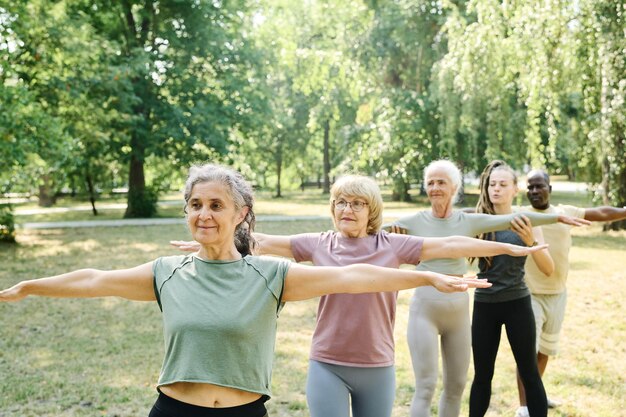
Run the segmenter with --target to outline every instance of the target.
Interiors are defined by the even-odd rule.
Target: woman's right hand
[[[402,234],[408,234],[408,229],[405,228],[397,225],[392,225],[388,228],[391,233]]]
[[[177,248],[182,251],[193,252],[195,252],[201,249],[201,247],[199,243],[195,241],[170,240],[169,244]]]

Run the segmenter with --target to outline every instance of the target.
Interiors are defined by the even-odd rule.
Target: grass
[[[123,218],[126,202],[122,196],[107,197],[95,203],[99,216],[93,215],[88,201],[83,198],[75,198],[63,197],[59,199],[56,206],[48,209],[41,209],[33,202],[14,204],[16,222],[19,224],[33,222],[79,221],[98,220],[113,220]],[[329,215],[328,204],[328,195],[323,195],[320,190],[309,190],[303,193],[299,191],[286,191],[283,198],[274,198],[271,192],[263,191],[257,192],[255,211],[257,215]],[[419,194],[419,190],[415,189],[410,190],[411,202],[401,202],[391,201],[391,191],[384,187],[382,191],[386,211],[409,212],[413,210],[428,207],[429,203],[426,197]],[[156,217],[163,218],[175,218],[183,216],[182,194],[178,193],[170,193],[161,197]],[[590,207],[594,205],[592,197],[589,193],[553,191],[552,200],[556,203],[576,205],[583,207]],[[478,199],[478,190],[474,187],[469,186],[465,191],[465,199],[461,205],[465,207],[474,207]],[[524,195],[521,191],[515,204],[527,205]]]
[[[155,398],[155,386],[163,354],[160,314],[155,303],[131,302],[114,298],[86,300],[47,299],[33,297],[16,304],[0,304],[2,323],[0,342],[0,417],[83,417],[91,416],[124,417],[146,415]],[[549,363],[545,383],[549,396],[564,400],[564,405],[549,412],[549,417],[620,416],[626,407],[626,326],[622,304],[626,296],[626,288],[623,261],[626,257],[626,232],[601,233],[599,225],[574,231],[567,314],[561,341],[561,355]],[[0,289],[22,280],[88,266],[105,269],[133,266],[175,252],[167,244],[168,240],[190,238],[183,226],[167,226],[37,230],[19,230],[18,245],[0,245]],[[280,317],[273,384],[274,398],[267,404],[272,417],[308,417],[304,390],[310,339],[314,326],[317,300],[287,304]],[[403,291],[399,297],[396,331],[397,351],[397,392],[393,417],[406,417],[413,390],[412,374],[405,335],[410,291]],[[513,362],[507,341],[503,339],[496,366],[490,417],[513,415],[517,405]],[[326,230],[332,227],[330,220],[287,222],[259,222],[258,231],[282,234]],[[318,214],[327,210],[325,197],[311,201],[283,200],[268,202],[265,210]],[[467,415],[467,388],[461,415]],[[433,402],[433,415],[437,404],[436,398]]]

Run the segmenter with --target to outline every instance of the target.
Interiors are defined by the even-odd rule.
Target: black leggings
[[[218,408],[206,407],[189,404],[169,397],[160,392],[156,402],[153,407],[148,417],[268,417],[266,409],[264,405],[267,397],[263,396],[254,402],[234,407]]]
[[[472,326],[472,345],[475,374],[470,393],[470,417],[480,417],[484,416],[489,406],[491,394],[491,386],[496,358],[500,341],[503,324],[526,392],[528,409],[531,417],[547,417],[547,400],[544,388],[537,366],[536,339],[536,331],[530,296],[522,298],[510,301],[494,303],[474,302]]]

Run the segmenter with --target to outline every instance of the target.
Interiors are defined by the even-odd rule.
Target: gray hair
[[[254,202],[254,195],[252,187],[239,172],[224,166],[212,164],[206,164],[202,165],[197,165],[190,168],[184,191],[185,211],[194,186],[199,183],[212,182],[217,182],[223,185],[233,200],[236,210],[239,211],[244,207],[248,207],[248,213],[242,222],[236,227],[234,238],[237,249],[243,256],[251,254],[256,243],[252,235],[256,221],[253,208]]]
[[[450,161],[446,159],[440,159],[431,162],[424,170],[424,187],[426,188],[428,176],[431,171],[436,169],[440,169],[444,171],[451,181],[453,186],[455,187],[455,191],[452,197],[452,203],[458,202],[457,201],[462,184],[462,174],[460,170],[457,165]]]

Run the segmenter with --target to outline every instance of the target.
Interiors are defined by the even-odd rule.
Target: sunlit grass
[[[565,322],[561,337],[561,354],[549,362],[544,383],[549,396],[563,401],[563,406],[549,411],[549,416],[573,417],[594,416],[610,417],[623,415],[626,402],[626,325],[623,302],[626,296],[626,272],[623,267],[626,256],[626,232],[601,232],[601,225],[573,230],[573,247],[570,254],[571,264],[568,285],[568,304]],[[396,330],[397,390],[394,417],[407,417],[414,386],[406,338],[406,328],[411,291],[403,291],[399,296]],[[515,364],[504,332],[503,331],[493,384],[493,393],[488,417],[513,416],[518,405],[515,377]],[[471,365],[467,385],[463,398],[461,415],[468,415],[469,389],[474,371]],[[437,402],[441,392],[440,380],[432,407],[432,416],[436,415]]]
[[[56,206],[52,208],[33,213],[40,210],[34,201],[14,205],[16,223],[77,221],[98,220],[115,220],[123,218],[126,201],[122,196],[117,195],[113,197],[104,197],[95,204],[99,214],[95,217],[91,210],[91,205],[83,198],[73,198],[66,197],[59,199]],[[320,215],[325,216],[329,215],[329,196],[324,194],[318,189],[308,189],[304,191],[291,191],[285,192],[283,198],[275,198],[270,191],[257,191],[255,209],[256,215],[281,215],[292,216],[297,215],[304,216]],[[390,188],[383,187],[382,191],[385,210],[390,212],[409,213],[413,210],[427,208],[429,204],[426,196],[420,194],[418,189],[410,189],[411,202],[392,201]],[[156,217],[161,218],[180,218],[184,217],[182,199],[182,193],[173,192],[161,196]],[[552,198],[553,203],[569,204],[584,207],[590,207],[594,205],[592,194],[584,192],[570,192],[554,191]],[[468,186],[465,191],[465,198],[458,206],[467,207],[474,207],[478,199],[478,190],[472,186]],[[515,204],[528,205],[523,190],[518,196]]]

